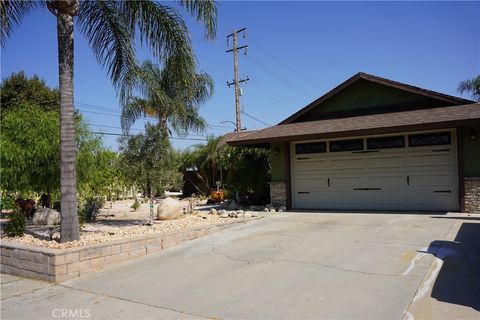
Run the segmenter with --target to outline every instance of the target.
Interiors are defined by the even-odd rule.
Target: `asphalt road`
[[[75,318],[105,319],[214,318],[247,319],[367,319],[480,318],[480,260],[480,217],[462,215],[331,213],[288,213],[274,215],[183,244],[160,253],[144,257],[77,279],[55,285],[2,275],[2,296],[1,313],[2,319],[54,319]]]

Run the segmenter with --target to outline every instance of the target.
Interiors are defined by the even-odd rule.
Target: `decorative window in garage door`
[[[390,136],[388,137],[384,137],[368,138],[367,141],[367,149],[371,150],[372,149],[378,149],[397,148],[401,148],[405,147],[405,137],[403,136]]]
[[[343,140],[333,141],[329,142],[330,152],[351,151],[363,150],[364,148],[364,143],[363,139],[354,139],[350,140]]]
[[[408,140],[409,138],[409,146],[412,147],[426,146],[445,145],[451,145],[451,132],[442,132],[440,133],[435,133],[419,134],[409,135]]]
[[[319,153],[325,153],[326,151],[326,142],[316,142],[312,143],[308,143],[296,144],[295,147],[296,154],[300,154]]]

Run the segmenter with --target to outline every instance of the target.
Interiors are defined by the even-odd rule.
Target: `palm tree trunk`
[[[59,67],[59,81],[61,113],[60,118],[60,146],[61,150],[60,169],[61,202],[61,234],[60,241],[65,242],[79,240],[79,227],[77,211],[76,171],[75,128],[75,121],[73,105],[73,72],[74,62],[73,58],[74,50],[74,36],[73,15],[60,10],[57,14],[58,49]]]

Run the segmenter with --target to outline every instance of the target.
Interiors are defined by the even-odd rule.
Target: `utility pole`
[[[246,82],[250,79],[248,77],[244,79],[239,80],[238,71],[238,51],[244,48],[244,53],[246,56],[248,45],[245,45],[238,47],[238,34],[242,32],[245,39],[245,35],[246,27],[238,30],[234,30],[233,33],[227,36],[227,47],[229,44],[229,40],[231,36],[233,39],[233,48],[225,51],[228,52],[233,52],[234,64],[234,82],[226,82],[229,88],[233,83],[235,86],[235,97],[236,119],[236,127],[235,131],[239,132],[242,130],[241,123],[241,108],[240,95],[241,97],[240,83]]]

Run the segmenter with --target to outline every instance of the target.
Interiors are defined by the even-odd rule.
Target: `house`
[[[279,124],[261,130],[230,136],[227,143],[232,146],[258,147],[271,148],[271,177],[270,189],[272,205],[285,205],[291,209],[453,211],[480,212],[480,103],[424,89],[364,73],[358,73],[332,90],[290,116]]]

